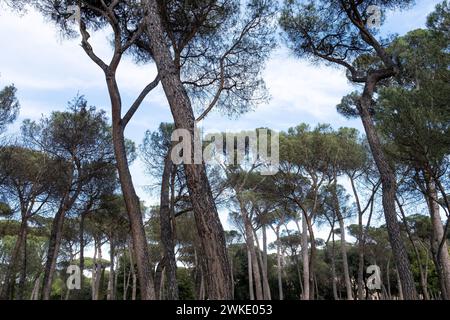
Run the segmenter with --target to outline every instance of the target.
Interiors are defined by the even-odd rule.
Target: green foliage
[[[5,130],[7,124],[12,123],[16,119],[19,109],[19,103],[16,96],[17,90],[14,85],[10,85],[0,90],[0,134]]]
[[[0,216],[8,216],[12,214],[13,212],[9,205],[5,203],[1,202],[0,203]]]

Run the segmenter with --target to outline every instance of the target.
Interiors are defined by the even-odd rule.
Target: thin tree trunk
[[[207,295],[209,299],[231,299],[231,282],[230,271],[224,233],[208,180],[204,163],[201,164],[185,164],[184,167],[198,232],[206,262],[206,283]],[[195,139],[195,122],[194,113],[187,93],[181,81],[178,69],[173,60],[165,38],[163,26],[159,13],[158,5],[156,0],[144,0],[147,22],[147,34],[150,39],[150,48],[160,76],[162,85],[173,115],[176,128],[188,130],[191,136],[192,145],[198,145],[201,139]]]
[[[115,272],[114,268],[115,258],[115,249],[113,237],[111,235],[110,240],[110,269],[108,283],[108,287],[107,300],[115,300],[114,292],[115,282],[114,283],[115,277]]]
[[[173,232],[171,222],[170,197],[170,180],[172,168],[172,162],[170,158],[170,148],[164,160],[164,166],[161,185],[160,206],[160,217],[161,241],[164,249],[165,261],[165,271],[167,276],[168,294],[168,300],[178,300],[179,295],[178,290],[178,286],[176,276],[176,270],[177,270]]]
[[[332,283],[333,295],[335,300],[339,300],[339,298],[337,290],[337,277],[336,272],[335,253],[335,248],[334,229],[332,232],[332,251],[331,258],[332,278]]]
[[[99,241],[98,242],[98,248],[97,246],[98,254],[98,261],[95,266],[96,270],[96,274],[95,281],[94,289],[93,300],[99,300],[100,296],[99,297],[100,292],[100,288],[102,275],[103,266],[102,265],[102,250],[101,245],[102,247],[101,240]]]
[[[258,254],[258,259],[261,272],[263,288],[263,299],[266,300],[271,300],[270,286],[269,284],[267,270],[263,257],[259,243],[259,240],[255,230],[254,233],[254,238],[257,246]],[[265,231],[263,229],[263,238],[265,237],[264,235]]]
[[[161,288],[164,284],[163,274],[166,267],[166,263],[167,259],[164,255],[161,260],[158,264],[156,268],[154,280],[156,296],[156,300],[161,300],[162,298],[160,292],[161,294]]]
[[[303,275],[303,287],[304,289],[303,300],[309,300],[310,296],[310,271],[309,269],[310,265],[309,261],[308,242],[308,229],[307,222],[305,216],[303,216],[301,220],[302,220],[302,233],[301,245],[302,253]]]
[[[94,252],[92,270],[91,289],[91,298],[92,300],[96,300],[96,293],[95,295],[96,287],[95,289],[96,284],[97,272],[97,265],[98,243],[96,238],[94,238]]]
[[[27,228],[27,223],[25,223],[25,228],[22,241],[21,269],[19,283],[18,291],[18,295],[17,299],[20,300],[24,300],[27,271]]]
[[[130,269],[132,277],[132,300],[136,300],[137,288],[137,278],[135,270],[133,254],[135,251],[130,248],[129,247],[130,265]],[[134,241],[132,245],[133,247],[134,245]],[[152,284],[153,286],[153,283]]]
[[[18,261],[21,255],[23,243],[26,236],[27,222],[27,218],[22,218],[22,221],[20,227],[18,236],[11,254],[11,258],[7,268],[6,274],[4,278],[4,282],[2,288],[1,294],[0,296],[2,300],[11,300],[14,298],[12,292],[18,266]]]
[[[387,291],[388,299],[391,300],[392,300],[391,292],[390,277],[390,259],[391,261],[390,255],[387,262],[386,270],[387,286]]]
[[[250,300],[255,300],[254,289],[253,277],[253,273],[252,268],[253,270],[252,257],[250,251],[250,250],[247,246],[247,254],[248,268],[249,292]]]
[[[125,256],[125,252],[124,250],[122,261],[123,259],[123,300],[126,300],[127,298],[128,289],[130,280],[130,276],[131,272],[128,272],[128,276],[127,277],[126,267]],[[131,271],[131,268],[130,269]]]
[[[283,288],[282,277],[282,272],[281,253],[280,234],[280,228],[278,225],[276,230],[277,246],[277,268],[278,282],[279,296],[279,300],[284,300]]]
[[[365,248],[364,239],[363,216],[363,211],[360,203],[353,176],[349,175],[350,180],[353,193],[355,198],[358,211],[358,265],[357,294],[358,300],[364,300],[364,290],[365,286],[364,281],[364,252]]]
[[[256,254],[254,241],[253,230],[249,216],[242,203],[240,201],[241,207],[241,214],[244,224],[245,231],[246,235],[245,240],[246,238],[246,244],[249,252],[251,256],[252,269],[253,273],[253,281],[255,289],[255,296],[256,300],[262,300],[264,299],[262,286],[261,279],[260,269],[258,263],[258,259]]]
[[[399,293],[399,300],[404,300],[403,288],[402,286],[401,279],[399,273],[399,272],[396,268],[397,285]]]
[[[84,231],[85,227],[85,220],[87,212],[88,211],[83,211],[80,216],[79,235],[80,248],[79,259],[79,264],[81,279],[80,294],[82,294],[82,292],[84,285],[83,277],[85,266],[85,259],[84,255],[85,245]]]
[[[350,279],[348,263],[347,252],[347,248],[345,234],[345,230],[344,219],[341,212],[340,207],[339,201],[337,193],[337,176],[335,171],[334,173],[334,177],[332,190],[333,194],[333,201],[334,209],[339,225],[340,229],[341,247],[342,260],[344,276],[345,286],[346,288],[347,300],[353,300],[351,280]]]
[[[230,269],[232,285],[232,300],[234,300],[235,293],[235,289],[234,272],[234,265],[233,258],[231,257],[229,258],[230,264]]]
[[[39,299],[40,283],[40,276],[38,275],[35,280],[31,295],[30,300],[37,300]]]
[[[428,289],[428,285],[425,277],[425,273],[423,269],[422,260],[420,256],[420,252],[418,250],[410,231],[410,229],[406,220],[406,216],[403,207],[397,197],[396,196],[396,201],[403,219],[404,225],[408,238],[409,239],[414,251],[418,265],[419,269],[420,282],[421,286],[425,299],[425,300],[429,300]]]
[[[114,278],[114,288],[113,293],[114,299],[118,299],[118,278],[120,270],[119,269],[120,264],[119,263],[119,255],[117,251],[116,250],[116,255],[115,259],[116,263],[115,270],[116,270]],[[124,276],[125,278],[125,273]]]
[[[45,265],[43,281],[43,286],[41,295],[43,300],[49,300],[50,298],[54,274],[56,266],[57,257],[59,249],[61,242],[62,232],[65,214],[67,210],[60,209],[56,214],[53,221],[51,234],[50,235],[47,257],[46,265]]]

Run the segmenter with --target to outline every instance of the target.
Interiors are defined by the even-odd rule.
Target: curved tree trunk
[[[205,273],[207,297],[211,299],[231,299],[231,282],[230,271],[224,233],[207,177],[204,163],[201,164],[184,164],[185,171],[196,223],[199,236],[201,240],[202,250],[205,257],[207,269]],[[190,132],[192,145],[194,145],[195,118],[188,95],[180,79],[179,72],[173,60],[164,35],[163,25],[156,0],[144,0],[146,12],[147,24],[147,34],[150,39],[150,48],[160,76],[162,85],[169,103],[174,120],[177,129],[186,129]],[[197,145],[200,141],[195,141]]]
[[[382,200],[386,224],[396,266],[398,270],[402,286],[404,297],[408,300],[413,300],[417,299],[417,294],[410,264],[405,247],[401,238],[400,228],[398,223],[395,206],[396,184],[395,176],[385,156],[373,122],[369,111],[372,103],[372,97],[377,80],[373,79],[369,79],[365,86],[363,94],[358,105],[358,109],[366,134],[376,165],[380,174],[382,186]]]
[[[153,281],[151,274],[151,270],[150,259],[139,199],[136,193],[128,165],[128,161],[126,153],[124,130],[121,117],[121,99],[118,92],[117,84],[113,75],[108,75],[107,78],[108,89],[110,94],[112,107],[112,116],[113,140],[114,150],[121,187],[124,198],[131,227],[131,231],[133,242],[133,248],[136,260],[137,270],[140,286],[142,300],[151,300],[155,299],[155,293]]]

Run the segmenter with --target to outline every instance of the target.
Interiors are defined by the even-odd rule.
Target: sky
[[[0,87],[13,83],[17,86],[21,108],[18,120],[7,133],[14,136],[19,130],[21,122],[25,119],[37,120],[55,110],[65,110],[68,101],[78,94],[84,95],[90,104],[109,112],[109,100],[102,71],[86,56],[80,45],[80,38],[69,40],[62,38],[54,26],[33,10],[21,16],[0,7]],[[286,130],[303,122],[308,123],[313,127],[319,123],[329,123],[336,129],[342,126],[353,127],[363,130],[359,120],[348,120],[338,114],[335,107],[343,97],[354,89],[348,82],[342,69],[313,65],[294,57],[281,42],[272,54],[264,71],[264,76],[271,98],[268,103],[258,106],[256,110],[243,115],[237,119],[230,119],[218,113],[212,113],[203,122],[204,130],[237,131],[262,127],[269,127],[276,130]],[[156,130],[161,122],[172,122],[168,104],[160,86],[149,94],[129,124],[125,133],[137,145],[141,144],[146,130]],[[118,71],[118,81],[124,104],[124,109],[131,104],[146,84],[153,80],[157,71],[153,64],[143,65],[136,65],[129,56],[122,61]],[[425,26],[426,17],[440,1],[432,0],[417,0],[415,6],[407,11],[386,13],[386,20],[381,30],[382,34],[393,33],[401,35],[411,30]],[[143,164],[138,158],[131,167],[133,179],[139,196],[148,205],[157,204],[157,200],[148,193],[146,186],[152,183],[151,177],[147,176]],[[109,32],[105,31],[93,33],[90,42],[96,53],[103,58],[109,58],[112,52],[108,40]],[[220,216],[226,230],[229,228],[226,211],[221,211]]]

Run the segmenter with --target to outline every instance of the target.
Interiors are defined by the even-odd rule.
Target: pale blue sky
[[[38,13],[31,11],[22,17],[0,8],[0,42],[2,46],[0,53],[0,87],[13,82],[17,86],[21,107],[19,121],[11,128],[10,133],[17,132],[22,120],[27,118],[39,119],[42,114],[48,114],[53,110],[62,110],[77,93],[85,95],[91,105],[109,111],[109,101],[102,72],[85,54],[79,45],[80,39],[69,40],[61,39],[53,25],[46,23]],[[343,70],[313,66],[292,56],[284,46],[280,45],[272,55],[264,72],[265,79],[272,98],[270,102],[237,119],[229,119],[213,112],[203,123],[206,130],[234,131],[265,126],[280,130],[285,130],[302,122],[308,123],[313,126],[319,123],[330,123],[336,128],[343,126],[362,128],[358,120],[347,120],[337,114],[335,107],[342,97],[352,90],[345,77]],[[126,132],[127,137],[140,144],[146,129],[155,130],[162,121],[171,122],[172,118],[164,95],[160,87],[149,95],[129,125]],[[412,29],[424,27],[427,14],[431,12],[438,1],[418,0],[412,9],[402,12],[389,12],[382,32],[403,34]],[[147,82],[151,81],[156,73],[153,65],[137,66],[127,57],[119,68],[119,83],[125,106],[130,104]],[[144,173],[141,161],[136,161],[131,168],[139,196],[150,204],[156,203],[143,188],[152,181]],[[111,51],[106,36],[107,32],[94,34],[91,40],[92,46],[101,57],[110,57]],[[226,213],[220,215],[226,225]]]

